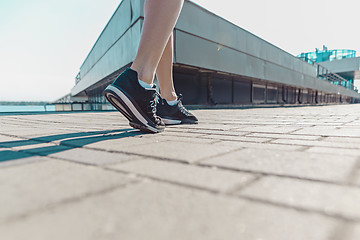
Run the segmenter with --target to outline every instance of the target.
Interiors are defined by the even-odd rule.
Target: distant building
[[[313,61],[319,63],[324,67],[330,70],[330,71],[339,75],[345,79],[350,83],[355,85],[359,90],[360,86],[360,57],[356,57],[356,51],[354,50],[342,49],[330,50],[324,45],[322,50],[316,49],[316,51],[314,52],[303,53],[297,56],[305,61]]]
[[[350,102],[360,99],[360,95],[351,83],[346,79],[315,62],[304,61],[284,51],[270,43],[193,3],[186,0],[183,9],[174,31],[174,81],[177,92],[184,94],[184,104],[202,106],[238,106],[262,104],[312,104]],[[145,0],[123,0],[113,15],[94,45],[81,67],[76,79],[76,83],[71,92],[71,100],[77,102],[85,102],[89,105],[82,109],[108,109],[112,107],[104,99],[103,92],[104,88],[115,79],[118,74],[131,64],[135,57],[140,38],[144,17],[143,8]]]

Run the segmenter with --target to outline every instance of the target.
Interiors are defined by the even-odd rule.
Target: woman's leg
[[[156,101],[156,90],[145,84],[152,84],[157,66],[163,53],[180,13],[184,0],[146,0],[144,9],[145,13],[145,17],[139,46],[136,57],[130,69],[127,69],[118,76],[112,84],[107,87],[104,91],[105,96],[112,105],[129,120],[129,125],[143,131],[156,133],[163,131],[165,126],[163,121],[157,116]]]
[[[177,97],[174,86],[173,81],[173,34],[171,34],[169,39],[164,50],[161,58],[157,67],[156,72],[157,79],[159,83],[161,95],[163,99],[165,99],[168,101],[172,101],[177,99]]]
[[[157,115],[160,116],[165,124],[179,124],[184,123],[193,124],[198,122],[198,119],[191,113],[182,105],[182,97],[178,98],[174,88],[173,79],[173,34],[171,34],[162,55],[156,70],[156,73],[160,88],[161,97],[166,100],[161,100],[157,107]]]
[[[145,5],[145,16],[143,28],[137,55],[131,67],[134,70],[138,73],[139,79],[147,83],[152,83],[154,78],[155,72],[168,41],[181,11],[184,0],[146,0]]]

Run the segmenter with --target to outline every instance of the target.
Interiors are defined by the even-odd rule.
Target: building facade
[[[177,92],[184,94],[184,104],[206,107],[218,106],[222,107],[267,104],[312,104],[350,102],[360,99],[360,95],[351,83],[344,78],[315,62],[309,63],[284,51],[268,42],[210,12],[190,1],[186,1],[178,22],[174,30],[174,81]],[[144,18],[143,8],[145,0],[123,0],[113,15],[94,45],[81,67],[76,79],[76,83],[71,92],[71,101],[88,105],[81,109],[107,109],[111,108],[104,98],[103,93],[104,88],[115,79],[118,74],[131,64],[135,57]]]

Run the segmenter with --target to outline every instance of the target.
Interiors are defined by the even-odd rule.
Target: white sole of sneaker
[[[161,118],[165,124],[166,125],[174,125],[181,124],[182,121],[180,120],[175,120],[163,118]]]
[[[149,125],[147,121],[137,109],[128,97],[121,91],[117,88],[111,85],[109,85],[105,90],[106,95],[107,94],[111,94],[112,91],[116,96],[117,97],[121,99],[122,101],[131,112],[130,114],[143,124],[145,128],[152,132],[156,133],[161,132],[164,130],[162,129],[157,129]],[[108,101],[112,104],[116,106],[113,107],[119,108],[126,112],[128,115],[129,113],[126,109],[124,105],[123,107],[120,101],[112,102],[114,101]],[[107,99],[109,100],[108,96]],[[126,116],[125,116],[125,117],[129,118]]]

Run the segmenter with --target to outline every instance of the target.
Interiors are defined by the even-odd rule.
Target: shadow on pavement
[[[23,112],[0,112],[0,116],[6,116],[23,115],[62,115],[66,114],[83,113],[92,113],[111,112],[116,112],[116,110],[96,110],[92,111],[53,111],[39,112],[35,111]]]
[[[45,156],[56,153],[68,150],[75,148],[79,148],[92,143],[108,140],[114,139],[118,139],[140,135],[145,134],[136,130],[132,129],[124,129],[105,131],[101,131],[79,132],[45,136],[33,138],[26,140],[18,140],[14,141],[0,142],[0,167],[2,162],[26,158],[34,156]],[[30,148],[22,150],[1,150],[1,148],[10,148],[26,146],[30,146],[34,144],[33,148]],[[48,143],[60,140],[60,144],[51,146],[40,147],[36,147],[36,145],[44,143]]]

